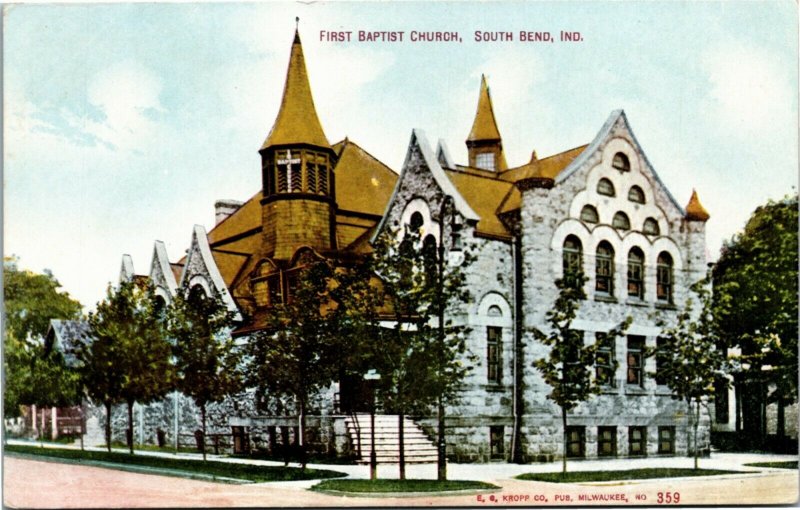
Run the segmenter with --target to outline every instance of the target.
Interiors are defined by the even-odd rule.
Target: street
[[[316,481],[262,483],[258,484],[226,484],[120,471],[95,467],[24,459],[6,455],[4,461],[4,506],[32,508],[163,507],[167,506],[194,507],[385,506],[420,506],[571,505],[576,506],[599,505],[609,506],[673,504],[690,505],[708,505],[787,504],[798,500],[798,471],[771,469],[753,473],[705,477],[570,485],[515,480],[510,477],[519,472],[553,470],[555,465],[530,465],[490,464],[450,465],[450,477],[480,479],[499,485],[502,489],[494,493],[439,496],[391,497],[353,497],[322,494],[306,490]],[[774,460],[774,457],[740,454],[717,454],[715,459],[702,459],[703,467],[726,467],[753,460]],[[654,458],[637,461],[618,460],[604,462],[618,469],[624,466],[638,467]],[[429,478],[427,471],[435,472],[435,465],[417,466],[411,476]],[[601,468],[600,462],[572,462],[577,469]],[[367,466],[327,466],[349,472],[367,470]],[[391,478],[395,471],[392,466],[381,466],[381,474]],[[673,458],[670,463],[687,462],[687,458]]]

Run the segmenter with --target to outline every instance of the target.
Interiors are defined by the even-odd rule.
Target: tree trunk
[[[693,428],[694,442],[694,469],[697,470],[699,466],[698,465],[699,448],[698,447],[698,430],[699,426],[700,404],[700,400],[696,398],[695,404],[695,408]]]
[[[401,411],[398,415],[399,448],[399,480],[405,480],[406,476],[405,450],[404,441],[404,413]]]
[[[562,425],[563,429],[562,442],[562,473],[566,475],[567,469],[567,412],[565,407],[562,407]]]
[[[785,404],[783,399],[779,398],[776,403],[777,403],[777,438],[780,445],[783,446],[785,433]]]
[[[133,401],[129,399],[127,403],[128,419],[128,427],[126,437],[129,449],[129,453],[132,455],[134,454],[133,443]]]
[[[446,460],[446,449],[445,426],[445,413],[442,395],[440,393],[438,403],[438,425],[437,474],[437,481],[447,481]]]
[[[302,470],[305,471],[307,464],[307,458],[306,443],[305,439],[306,435],[306,418],[305,399],[303,398],[300,402],[300,452],[300,461]]]
[[[201,406],[201,426],[202,430],[201,451],[203,457],[203,461],[206,462],[206,450],[205,446],[206,440],[206,405],[204,402]]]
[[[111,452],[111,402],[106,400],[105,405],[106,412],[105,435],[107,448],[108,452]]]

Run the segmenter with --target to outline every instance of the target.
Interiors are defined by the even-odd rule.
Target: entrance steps
[[[437,463],[437,450],[435,445],[425,434],[419,425],[409,418],[404,418],[403,424],[404,450],[405,463],[412,464]],[[377,463],[399,463],[399,432],[398,415],[375,415],[375,447]],[[371,445],[371,438],[370,415],[366,413],[359,413],[345,417],[345,422],[353,451],[360,455],[357,462],[367,465],[370,461]]]

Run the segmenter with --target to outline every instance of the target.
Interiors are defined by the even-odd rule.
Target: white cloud
[[[709,80],[710,88],[704,107],[705,111],[730,132],[744,138],[754,135],[770,135],[780,132],[797,121],[791,116],[794,109],[789,106],[795,104],[795,94],[787,68],[778,57],[763,49],[738,43],[728,46],[715,48],[706,52],[701,59]]]
[[[140,148],[145,141],[153,139],[156,134],[157,123],[155,119],[155,115],[165,112],[159,100],[162,84],[159,78],[146,68],[134,61],[124,61],[113,65],[96,75],[89,84],[87,92],[89,101],[103,112],[105,118],[102,122],[85,121],[85,129],[101,140],[123,150]]]

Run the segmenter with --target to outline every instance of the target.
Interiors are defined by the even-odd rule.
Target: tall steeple
[[[305,63],[303,51],[298,29],[296,29],[292,46],[282,99],[279,112],[272,128],[261,148],[263,150],[273,146],[303,143],[314,146],[327,148],[331,147],[323,130],[316,111],[312,95]]]
[[[466,141],[469,155],[469,166],[495,171],[505,170],[507,166],[502,147],[502,141],[496,121],[490,94],[485,76],[482,75],[477,109],[471,131]]]
[[[289,260],[298,248],[305,246],[321,251],[336,249],[335,222],[335,178],[334,169],[337,157],[324,133],[315,108],[298,30],[296,29],[292,45],[281,105],[273,127],[259,151],[262,159],[262,222],[263,254],[274,259]]]

